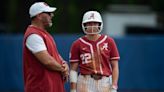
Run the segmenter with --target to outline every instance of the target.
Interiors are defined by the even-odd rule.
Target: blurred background
[[[55,17],[53,19],[53,26],[47,30],[53,35],[60,53],[67,62],[68,60],[70,47],[73,41],[79,37],[83,35],[81,25],[81,21],[84,13],[89,10],[96,10],[100,12],[103,18],[104,26],[102,33],[110,36],[114,38],[118,47],[119,52],[121,58],[119,62],[120,73],[119,82],[119,88],[118,92],[164,92],[164,67],[163,69],[164,63],[164,24],[164,0],[3,0],[0,4],[1,11],[0,18],[0,76],[0,92],[23,92],[23,83],[22,60],[22,47],[23,35],[27,27],[30,23],[30,19],[28,11],[30,6],[35,2],[40,1],[45,1],[51,6],[57,7],[57,11],[54,13]],[[69,92],[69,83],[66,83],[65,86],[67,92]]]

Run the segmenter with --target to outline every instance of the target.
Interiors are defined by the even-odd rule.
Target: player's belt
[[[106,75],[94,74],[90,74],[89,76],[94,79],[97,80],[98,80],[102,79],[103,76],[110,77]],[[87,74],[80,74],[85,76]]]
[[[103,75],[93,74],[89,76],[92,76],[90,77],[96,80],[98,80],[102,79]]]

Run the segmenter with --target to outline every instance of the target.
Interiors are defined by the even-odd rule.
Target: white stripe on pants
[[[96,80],[90,77],[92,76],[89,75],[80,75],[78,76],[77,87],[77,92],[110,92],[110,88],[111,82],[111,80],[112,82],[111,77],[109,77],[103,76],[102,79]]]

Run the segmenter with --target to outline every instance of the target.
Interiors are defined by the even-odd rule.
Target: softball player
[[[82,22],[82,28],[85,34],[87,34],[74,41],[73,43],[70,52],[70,64],[71,68],[70,73],[71,92],[117,92],[117,85],[119,73],[118,64],[118,60],[120,59],[116,44],[114,40],[110,37],[106,35],[101,35],[100,32],[102,31],[103,25],[102,19],[100,13],[96,11],[89,11],[84,14]],[[78,68],[79,70],[79,75],[78,72]]]

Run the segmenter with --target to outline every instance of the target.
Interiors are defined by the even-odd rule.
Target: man
[[[52,26],[52,21],[53,13],[56,9],[55,7],[51,7],[46,4],[47,3],[41,2],[36,2],[30,7],[29,12],[31,19],[31,25],[29,25],[24,35],[23,48],[23,59],[24,79],[24,86],[25,92],[65,92],[64,87],[64,82],[67,80],[68,76],[68,66],[67,64],[62,58],[58,52],[57,48],[52,36],[47,32],[46,28]]]
[[[86,35],[80,38],[73,42],[70,53],[70,64],[71,68],[70,73],[71,92],[115,92],[117,91],[117,87],[119,72],[118,66],[119,54],[114,40],[106,35],[101,35],[100,33],[103,27],[103,24],[101,16],[99,12],[95,11],[89,11],[84,14],[82,22],[82,28],[84,32]],[[78,73],[78,65],[79,67],[79,76]]]

